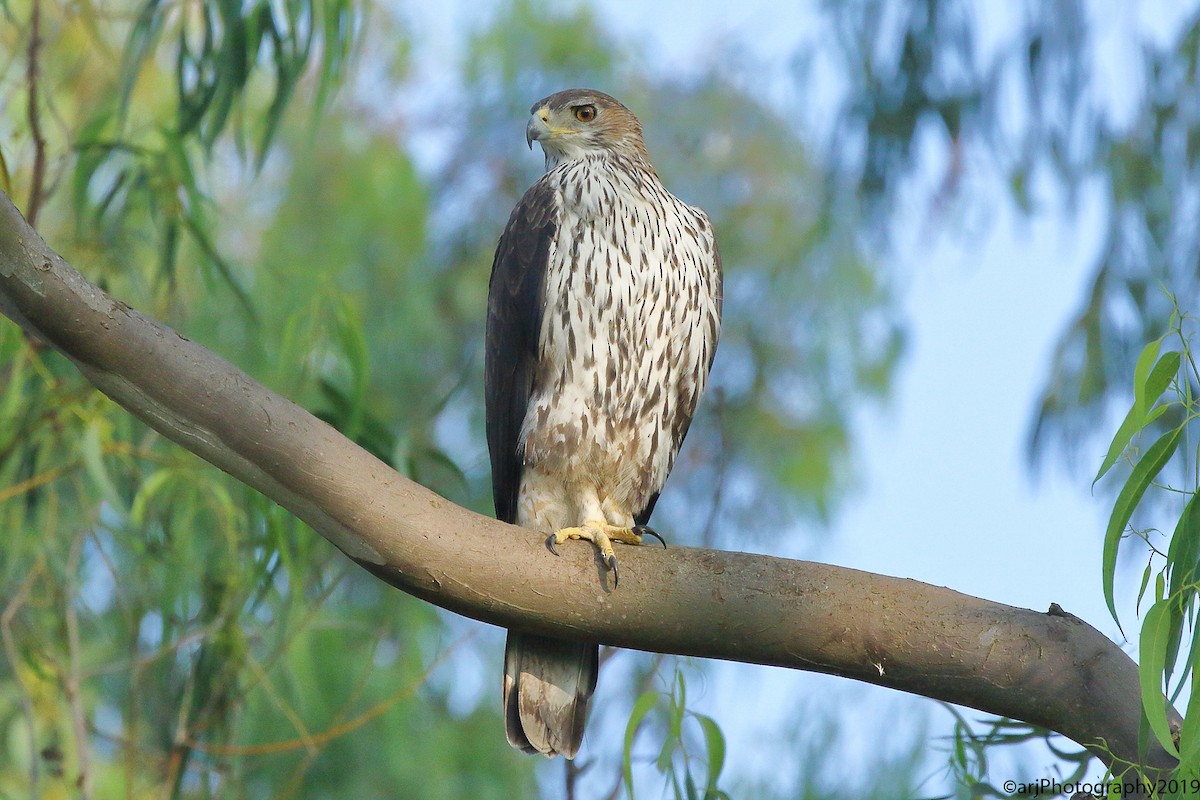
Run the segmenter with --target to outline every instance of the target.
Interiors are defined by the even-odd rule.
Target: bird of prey
[[[618,573],[613,541],[637,545],[670,471],[707,382],[720,328],[722,265],[706,213],[679,200],[666,189],[648,159],[639,120],[615,98],[595,90],[567,89],[534,103],[526,130],[527,144],[541,143],[547,170],[515,206],[497,246],[491,274],[485,344],[486,423],[496,512],[499,519],[546,532],[551,550],[572,538],[592,541],[617,586]],[[507,738],[518,749],[573,758],[579,747],[598,668],[598,645],[509,631],[506,648],[503,698]]]

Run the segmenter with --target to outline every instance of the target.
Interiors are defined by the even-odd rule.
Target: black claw
[[[613,576],[613,585],[614,589],[618,587],[619,583],[619,572],[615,555],[610,558],[605,560],[606,564],[611,571]]]
[[[637,525],[632,528],[633,532],[641,536],[651,536],[659,540],[665,550],[667,546],[663,537],[654,530],[648,526],[642,525]]]
[[[546,545],[550,552],[557,556],[560,555],[556,548],[556,534],[550,534],[546,541]]]

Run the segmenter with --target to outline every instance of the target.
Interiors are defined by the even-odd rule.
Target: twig
[[[36,227],[38,213],[44,200],[46,163],[46,143],[41,127],[39,107],[39,53],[42,44],[41,33],[41,0],[34,0],[32,5],[26,74],[28,102],[28,118],[30,133],[34,148],[34,160],[29,201],[25,213],[26,218],[32,227]]]
[[[189,731],[194,694],[196,689],[196,670],[188,670],[179,704],[174,733],[168,756],[168,766],[166,779],[163,783],[161,797],[176,800],[181,796],[182,784],[187,770],[192,748],[189,742],[190,738]]]
[[[81,672],[81,678],[86,679],[106,675],[122,673],[143,669],[159,659],[176,654],[182,649],[202,642],[216,631],[216,626],[211,624],[192,631],[167,644],[161,646],[153,651],[141,656],[132,657],[112,662]]]
[[[578,778],[584,774],[594,763],[594,761],[589,761],[581,765],[577,761],[573,760],[564,759],[565,773],[564,771],[565,783],[565,800],[575,800],[576,796],[575,789]]]
[[[12,637],[11,626],[13,618],[27,600],[33,584],[42,571],[40,561],[30,572],[0,615],[0,636],[15,679],[22,690],[20,701],[28,732],[30,771],[30,797],[36,800],[42,796],[39,787],[40,777],[38,743],[35,715],[29,690],[22,677],[15,644]]]
[[[606,800],[618,800],[624,781],[622,772],[618,770],[614,784],[608,795],[606,795]]]
[[[714,543],[716,524],[721,509],[728,471],[733,451],[733,445],[726,439],[726,398],[723,389],[719,387],[713,391],[714,402],[712,406],[717,421],[716,428],[719,439],[714,492],[709,514],[704,526],[701,541],[704,547],[712,547]]]
[[[68,657],[69,669],[66,685],[67,698],[70,706],[76,744],[76,754],[78,769],[78,786],[81,799],[88,800],[91,796],[91,776],[89,768],[89,745],[86,719],[80,689],[80,647],[77,612],[75,606],[75,577],[79,569],[82,547],[87,531],[76,536],[70,552],[67,568],[65,600],[65,614],[68,643]]]
[[[304,750],[310,753],[374,720],[394,708],[397,703],[411,696],[428,681],[431,674],[462,647],[473,639],[478,630],[472,630],[450,645],[432,660],[419,678],[400,688],[353,718],[346,719],[349,703],[343,704],[336,717],[336,721],[323,731],[312,733],[300,730],[301,737],[280,741],[246,745],[212,743],[196,739],[187,731],[183,732],[181,742],[199,752],[221,756],[257,756]],[[365,688],[365,682],[373,673],[369,669],[364,672],[364,680],[358,684],[357,689]]]

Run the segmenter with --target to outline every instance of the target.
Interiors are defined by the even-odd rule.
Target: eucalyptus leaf
[[[1121,625],[1115,608],[1114,585],[1119,545],[1129,520],[1149,485],[1170,459],[1179,443],[1183,428],[1179,427],[1165,433],[1151,445],[1135,466],[1118,496],[1105,533],[1102,566],[1103,587],[1106,604],[1114,620]]]
[[[1167,566],[1170,578],[1167,593],[1174,611],[1172,615],[1167,657],[1168,666],[1174,662],[1182,642],[1185,611],[1194,610],[1197,593],[1200,588],[1200,505],[1199,494],[1193,494],[1182,512],[1172,535],[1167,555]],[[1195,666],[1190,652],[1184,667],[1184,676]]]
[[[1200,770],[1200,674],[1193,667],[1191,682],[1191,692],[1180,733],[1180,769],[1186,774],[1194,774]],[[1194,637],[1189,658],[1194,663],[1200,647],[1200,637]]]
[[[1132,439],[1144,427],[1144,418],[1139,414],[1135,403],[1131,406],[1113,438],[1099,469],[1092,482],[1093,487],[1116,463]]]
[[[1148,381],[1154,366],[1163,341],[1162,337],[1145,345],[1136,362],[1134,373],[1134,407],[1137,418],[1144,417],[1149,403],[1158,397],[1147,397],[1147,391]]]
[[[1181,356],[1179,352],[1171,351],[1164,355],[1142,379],[1140,384],[1135,374],[1136,397],[1110,444],[1099,470],[1092,482],[1094,486],[1115,464],[1133,437],[1162,415],[1168,408],[1164,405],[1147,411],[1147,404],[1151,404],[1161,396],[1178,372]],[[1151,343],[1143,353],[1143,358],[1157,353],[1161,339]],[[1139,358],[1139,369],[1144,363]]]
[[[1178,757],[1178,749],[1172,737],[1166,711],[1168,705],[1162,689],[1170,623],[1170,611],[1168,602],[1160,600],[1147,611],[1142,627],[1139,651],[1139,680],[1141,688],[1143,708],[1150,727],[1165,750]]]
[[[701,727],[705,738],[708,768],[705,792],[706,796],[717,791],[719,779],[724,766],[726,747],[724,735],[717,723],[711,717],[700,714],[694,714]]]
[[[658,702],[659,696],[656,691],[645,691],[635,702],[625,729],[622,754],[622,774],[625,787],[629,800],[634,800],[634,790],[632,770],[632,750],[634,741],[642,722]]]
[[[1160,398],[1170,385],[1177,375],[1181,364],[1181,353],[1177,351],[1168,351],[1155,364],[1144,385],[1142,394],[1143,412],[1147,413],[1147,408]]]

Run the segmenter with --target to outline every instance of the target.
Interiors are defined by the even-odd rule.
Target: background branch
[[[809,562],[697,548],[625,548],[620,591],[614,591],[589,546],[569,546],[558,559],[544,548],[541,537],[458,507],[403,477],[303,409],[259,384],[225,360],[102,292],[49,249],[9,200],[0,194],[0,311],[65,354],[104,393],[166,436],[283,505],[384,581],[443,607],[491,624],[639,649],[774,665],[834,674],[932,697],[1048,727],[1088,747],[1109,765],[1138,761],[1158,770],[1173,767],[1176,761],[1156,744],[1140,759],[1137,739],[1141,711],[1137,667],[1116,645],[1084,622],[1055,608],[1046,614],[1005,606],[922,583]]]
[[[29,202],[27,209],[30,225],[36,225],[36,218],[45,198],[46,162],[46,141],[41,127],[39,103],[39,52],[43,42],[41,31],[41,0],[34,0],[31,11],[29,40],[26,61],[26,84],[28,89],[27,118],[31,138],[34,149],[34,157]]]

